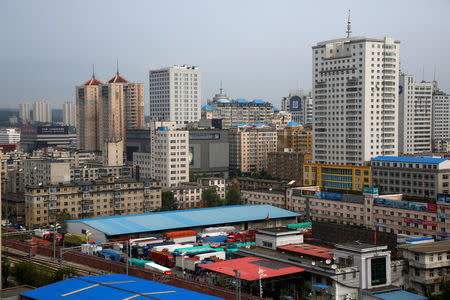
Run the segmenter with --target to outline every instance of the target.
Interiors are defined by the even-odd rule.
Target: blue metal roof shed
[[[430,157],[421,156],[419,157],[406,157],[400,156],[402,157],[394,156],[378,156],[374,158],[373,157],[372,161],[376,161],[395,162],[416,163],[424,163],[435,164],[439,164],[445,161],[446,161],[446,159]]]
[[[272,205],[237,205],[233,206],[215,207],[206,208],[160,212],[132,215],[117,216],[72,220],[67,220],[69,232],[80,224],[86,225],[109,236],[158,231],[175,230],[185,228],[199,227],[223,224],[228,224],[264,220],[268,215],[270,219],[297,217],[301,215]]]
[[[160,299],[164,300],[179,299],[213,300],[222,299],[212,296],[199,293],[176,287],[135,277],[121,274],[114,274],[112,275],[87,276],[68,279],[30,291],[20,294],[25,299],[34,299],[38,300],[61,299],[71,300],[80,299],[91,299],[95,300],[102,299],[107,299],[111,300],[120,299]]]
[[[427,297],[401,290],[394,290],[396,291],[391,291],[376,293],[372,293],[371,297],[375,297],[375,299],[386,300],[424,300],[428,299]]]

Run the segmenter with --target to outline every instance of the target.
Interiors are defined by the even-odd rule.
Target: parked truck
[[[172,270],[164,266],[158,264],[154,262],[150,262],[145,264],[145,269],[148,269],[157,271],[163,273],[167,275],[172,275]]]
[[[192,230],[183,230],[185,231],[181,231],[169,232],[164,235],[165,238],[173,240],[176,243],[186,243],[190,242],[195,243],[197,238],[197,232]]]
[[[186,256],[177,256],[176,259],[176,267],[180,268],[183,270],[188,270],[194,272],[195,272],[196,268],[196,265],[200,263],[201,261],[195,258],[191,258]]]
[[[141,267],[145,267],[145,264],[150,263],[155,263],[152,261],[144,260],[133,258],[127,260],[128,262],[128,264],[135,266]]]
[[[126,258],[124,254],[122,252],[112,249],[102,249],[102,250],[97,252],[97,256],[98,255],[104,258],[109,259],[120,262],[124,262],[125,258]]]
[[[87,242],[87,238],[86,234],[80,234],[66,233],[64,236],[64,243],[68,246],[79,246],[86,243]]]
[[[171,267],[175,266],[175,262],[174,257],[173,255],[163,251],[158,251],[152,250],[150,253],[150,259],[155,262],[162,265],[167,267]]]

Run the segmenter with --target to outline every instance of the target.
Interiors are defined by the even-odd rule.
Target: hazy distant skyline
[[[352,35],[379,38],[390,36],[400,41],[401,71],[415,75],[416,80],[432,80],[435,67],[436,77],[442,90],[450,93],[450,1],[428,1],[293,1],[183,1],[0,1],[0,107],[17,108],[20,102],[49,101],[53,108],[61,108],[65,101],[75,101],[75,87],[90,78],[94,63],[96,76],[104,82],[116,73],[116,58],[120,65],[120,73],[129,80],[145,83],[146,115],[148,115],[148,70],[158,68],[185,64],[198,66],[202,73],[202,104],[218,92],[221,79],[226,93],[232,98],[264,99],[278,105],[281,99],[295,89],[311,90],[311,47],[321,41],[345,37],[347,10],[351,8]]]

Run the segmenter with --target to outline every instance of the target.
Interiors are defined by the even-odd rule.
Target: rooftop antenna
[[[92,78],[96,79],[95,78],[95,71],[94,64],[92,64]]]
[[[424,79],[424,67],[423,65],[422,72],[422,81],[426,81]]]
[[[118,58],[116,62],[117,70],[116,74],[119,75],[119,67]]]
[[[222,84],[222,80],[220,80],[220,93],[221,95],[223,91]]]
[[[348,16],[347,29],[346,34],[347,32],[347,38],[350,38],[350,35],[352,31],[351,32],[351,27],[350,12],[350,8],[348,11]]]
[[[433,82],[437,81],[436,80],[436,65],[434,65],[433,76]]]

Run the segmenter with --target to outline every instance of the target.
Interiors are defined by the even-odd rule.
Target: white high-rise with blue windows
[[[150,121],[166,121],[175,122],[178,124],[186,124],[200,120],[201,96],[201,73],[197,66],[184,66],[173,66],[156,70],[149,71],[149,95]]]

